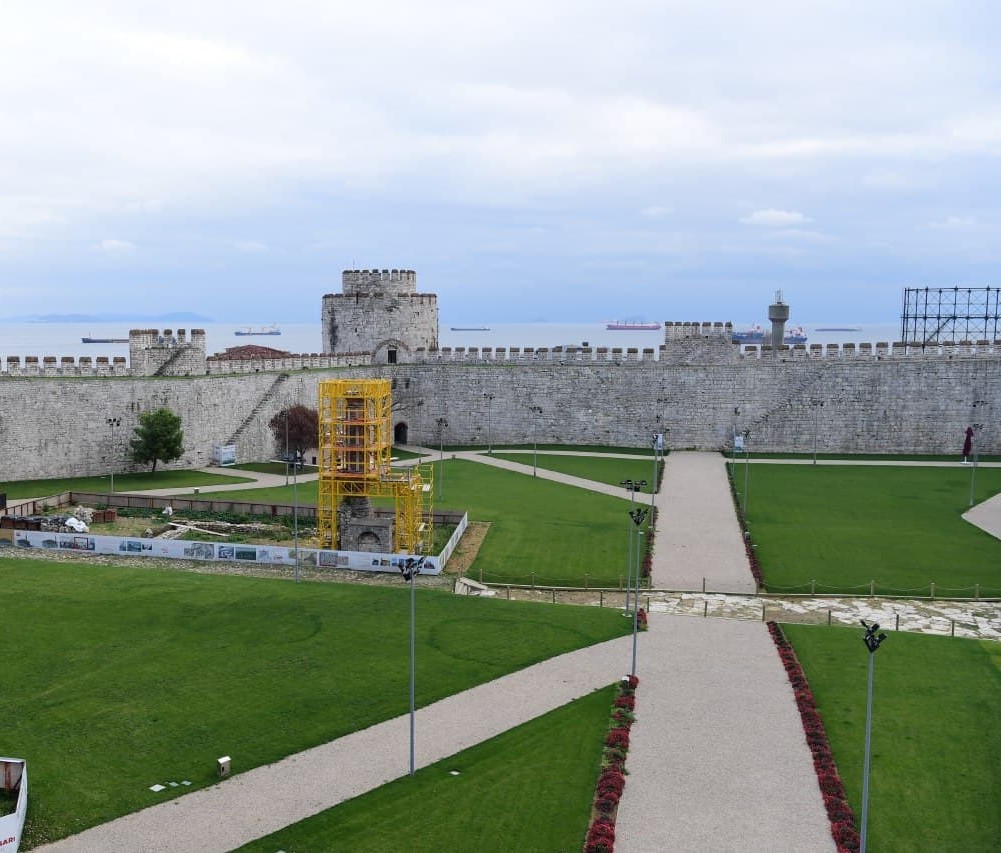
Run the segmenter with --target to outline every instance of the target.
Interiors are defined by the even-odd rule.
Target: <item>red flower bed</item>
[[[638,685],[638,677],[628,675],[620,681],[617,695],[613,701],[609,731],[606,736],[602,757],[602,770],[597,781],[592,810],[592,819],[586,838],[584,848],[585,853],[613,853],[615,837],[615,821],[618,807],[625,785],[625,761],[635,706],[635,690]]]
[[[816,709],[816,703],[805,676],[792,648],[776,622],[769,622],[768,627],[794,691],[807,742],[811,750],[819,786],[831,827],[831,831],[839,853],[854,853],[859,850],[860,840],[855,824],[854,815],[845,795],[844,787],[836,768],[820,715]]]

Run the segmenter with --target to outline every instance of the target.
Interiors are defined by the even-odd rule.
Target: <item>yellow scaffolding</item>
[[[392,434],[391,416],[392,404],[390,379],[351,380],[323,380],[319,383],[318,530],[320,548],[339,548],[337,511],[343,499],[349,497],[391,497],[395,506],[394,553],[430,554],[433,541],[432,501],[433,486],[430,466],[418,466],[394,472],[391,468]]]

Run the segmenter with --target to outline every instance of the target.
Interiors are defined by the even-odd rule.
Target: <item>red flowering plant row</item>
[[[846,796],[812,692],[794,651],[778,624],[770,621],[768,627],[793,689],[808,744],[811,750],[819,785],[831,827],[831,831],[839,853],[854,853],[860,849],[860,839],[856,827],[854,815]]]
[[[634,675],[624,677],[619,684],[617,694],[613,702],[608,731],[606,735],[602,755],[602,768],[596,786],[592,809],[591,821],[583,849],[587,853],[611,853],[614,848],[616,816],[625,781],[625,763],[629,745],[630,730],[635,718],[635,690],[638,685],[638,678]]]
[[[738,498],[731,465],[725,465],[734,505],[740,528],[751,573],[759,587],[764,587],[764,576],[746,522],[741,503]]]
[[[641,563],[641,576],[645,578],[649,578],[652,570],[652,562],[654,547],[654,537],[653,533],[656,525],[657,509],[654,505],[650,510],[647,536],[645,538],[645,545],[644,554]]]

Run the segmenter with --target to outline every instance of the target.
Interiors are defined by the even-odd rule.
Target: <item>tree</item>
[[[155,472],[157,461],[161,460],[166,463],[179,459],[183,452],[183,436],[180,417],[165,407],[154,411],[140,414],[139,423],[130,442],[133,461],[140,465],[152,463],[151,471]]]
[[[281,410],[270,420],[269,425],[277,445],[284,456],[286,449],[300,461],[305,450],[317,446],[318,440],[318,411],[302,405],[295,405]]]

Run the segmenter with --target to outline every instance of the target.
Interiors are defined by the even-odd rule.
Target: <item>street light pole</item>
[[[627,564],[625,611],[627,616],[630,611],[630,596],[633,585],[633,528],[629,528],[629,538],[628,542],[629,546]],[[627,489],[630,494],[630,514],[633,509],[635,493],[647,485],[646,481],[635,481],[631,479],[620,481],[620,485]],[[635,610],[638,601],[638,590],[633,603],[633,609]],[[635,587],[638,589],[638,580]]]
[[[294,556],[295,564],[294,575],[295,583],[299,583],[300,577],[299,544],[298,529],[298,514],[297,483],[298,457],[295,466],[293,469],[293,493],[294,547]]]
[[[492,455],[491,423],[491,417],[492,401],[495,397],[495,394],[487,393],[483,395],[487,401],[487,427],[488,449],[488,455]]]
[[[115,438],[116,430],[121,424],[121,417],[109,417],[105,419],[110,431],[111,437],[111,452],[109,453],[110,465],[110,478],[109,505],[110,507],[110,497],[115,491],[114,487],[115,445],[116,445]]]
[[[443,491],[444,469],[443,442],[444,432],[448,425],[448,421],[443,417],[438,417],[436,421],[439,433],[440,453],[439,478],[438,477],[439,487],[438,493],[439,501],[442,497]]]
[[[876,634],[880,627],[876,622],[869,627],[864,620],[860,620],[865,630],[863,640],[869,652],[867,694],[866,719],[862,806],[860,841],[860,853],[865,853],[867,833],[868,797],[870,767],[872,703],[874,664],[874,653],[886,638],[886,633]]]
[[[979,423],[972,424],[973,434],[972,448],[973,452],[973,465],[971,471],[971,479],[969,503],[969,507],[973,508],[975,499],[975,480],[979,451],[979,446],[978,435],[985,424]]]
[[[543,411],[541,407],[537,406],[528,407],[533,414],[533,477],[537,477],[537,439],[538,417]]]
[[[634,524],[637,544],[636,549],[636,595],[633,610],[633,631],[631,675],[636,675],[637,642],[638,626],[638,594],[639,586],[638,579],[640,570],[641,534],[639,528],[648,515],[649,510],[645,508],[637,508],[631,510],[629,514]]]
[[[743,503],[743,513],[746,520],[748,501],[748,490],[749,460],[749,440],[750,430],[746,429],[743,432],[744,441],[745,469]]]
[[[819,410],[824,405],[823,401],[814,398],[811,402],[814,408],[815,415],[814,420],[813,449],[813,465],[817,465],[817,446],[819,426]]]
[[[419,574],[424,561],[424,557],[417,558],[409,557],[401,564],[400,569],[404,579],[410,583],[410,689],[409,693],[410,707],[410,714],[409,775],[413,777],[415,770],[415,592],[414,577]]]

